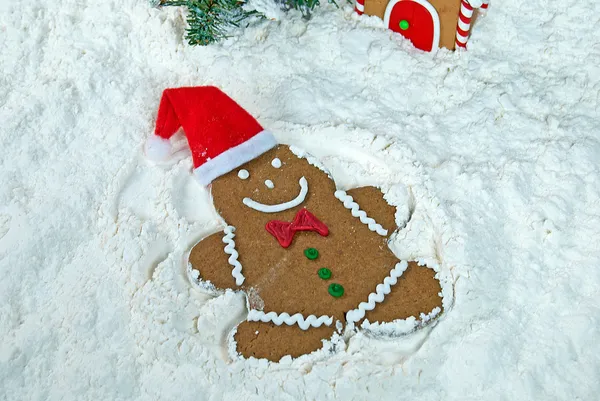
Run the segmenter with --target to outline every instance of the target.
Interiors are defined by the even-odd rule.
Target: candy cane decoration
[[[458,23],[456,39],[456,48],[465,48],[469,37],[473,14],[474,10],[473,6],[469,2],[469,0],[461,0],[461,5]],[[487,9],[489,6],[489,0],[483,0],[480,9]]]
[[[364,1],[366,0],[356,0],[355,5],[355,12],[359,15],[363,15],[364,11]]]
[[[466,42],[467,44],[474,9],[466,0],[462,0],[458,22],[456,41],[456,48],[466,48]]]

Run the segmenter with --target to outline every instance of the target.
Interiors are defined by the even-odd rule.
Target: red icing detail
[[[276,238],[282,247],[286,248],[290,246],[297,231],[311,231],[316,232],[322,236],[327,236],[329,232],[327,226],[319,220],[305,208],[301,208],[296,215],[293,222],[290,223],[277,220],[271,220],[265,225],[266,230]]]
[[[290,246],[293,239],[294,233],[292,230],[292,224],[287,222],[279,221],[275,220],[271,220],[265,226],[266,230],[276,238],[282,247],[286,248]]]
[[[433,46],[434,32],[435,27],[433,18],[428,10],[420,4],[409,0],[403,0],[395,4],[390,15],[388,28],[396,32],[398,32],[411,41],[416,48],[426,51],[431,51]],[[399,26],[401,20],[406,20],[409,24],[409,28],[405,30],[401,30]]]

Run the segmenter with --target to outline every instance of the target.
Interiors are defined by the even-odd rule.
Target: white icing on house
[[[272,189],[274,188],[274,184],[273,181],[269,180],[267,180],[266,179],[265,184],[268,187],[266,188]]]
[[[275,168],[281,168],[282,164],[281,160],[278,158],[274,158],[271,163],[271,165]]]
[[[244,180],[248,179],[250,175],[248,171],[244,169],[241,169],[238,173],[238,177],[243,180]]]
[[[232,274],[238,286],[242,285],[245,279],[241,272],[242,272],[242,266],[238,259],[239,255],[235,248],[235,243],[233,239],[235,236],[234,232],[236,227],[231,226],[227,226],[224,231],[225,235],[223,238],[223,242],[227,244],[224,249],[225,253],[231,255],[228,259],[228,263],[233,267]]]
[[[296,324],[303,330],[306,330],[310,327],[319,327],[324,324],[329,327],[333,322],[333,317],[324,315],[319,317],[312,315],[305,317],[299,313],[290,316],[288,313],[284,313],[278,314],[274,312],[265,313],[257,310],[250,310],[248,314],[247,320],[251,321],[272,322],[279,326],[284,323],[289,326]]]
[[[365,211],[361,210],[358,204],[354,201],[352,197],[342,190],[337,190],[334,194],[336,198],[343,202],[344,207],[351,210],[351,214],[355,217],[358,217],[362,223],[368,225],[369,230],[373,231],[382,236],[387,236],[388,231],[385,229],[372,218],[368,217]]]
[[[290,201],[278,204],[272,205],[266,205],[255,201],[250,198],[244,198],[243,203],[247,206],[255,210],[265,213],[274,213],[279,212],[290,209],[299,205],[304,201],[308,192],[308,185],[307,181],[305,177],[301,177],[299,181],[300,188],[300,192],[297,197]]]
[[[408,267],[408,263],[405,261],[401,261],[392,269],[389,276],[385,278],[383,283],[378,284],[374,293],[369,294],[367,302],[361,302],[357,308],[346,313],[346,322],[354,323],[365,317],[366,311],[374,310],[376,303],[382,303],[386,294],[387,296],[391,291],[391,286],[396,284],[398,279]]]

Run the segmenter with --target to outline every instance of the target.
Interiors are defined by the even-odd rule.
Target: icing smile
[[[247,197],[243,199],[243,203],[247,206],[255,210],[265,213],[274,213],[284,211],[290,209],[299,205],[304,201],[308,192],[308,182],[304,176],[299,179],[300,191],[297,197],[287,202],[271,205],[266,205],[255,201]]]

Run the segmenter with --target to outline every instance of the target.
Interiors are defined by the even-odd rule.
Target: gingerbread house
[[[487,9],[489,0],[355,0],[355,11],[360,15],[365,14],[380,17],[388,28],[401,34],[412,42],[415,47],[425,51],[430,51],[443,47],[453,50],[459,48],[465,48],[467,43],[474,15],[475,9]]]

